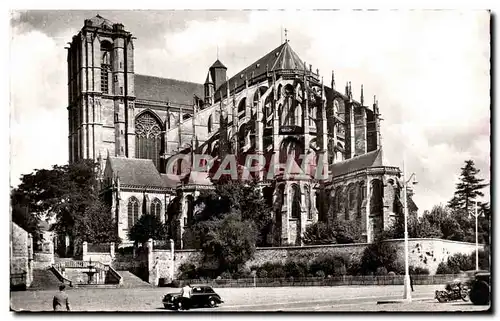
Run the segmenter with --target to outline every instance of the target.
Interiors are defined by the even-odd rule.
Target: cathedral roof
[[[187,105],[193,105],[193,96],[204,97],[203,84],[189,82],[167,78],[162,78],[158,77],[135,74],[135,94],[138,99],[165,102],[169,102]]]
[[[332,176],[336,177],[352,172],[366,168],[373,167],[383,166],[382,155],[382,149],[378,149],[359,156],[357,156],[339,163],[332,164],[330,167]]]
[[[187,185],[205,185],[209,186],[213,184],[212,183],[209,178],[207,173],[205,172],[191,171],[183,178],[182,177],[182,182]]]
[[[164,186],[167,187],[172,188],[176,188],[179,183],[181,182],[180,177],[179,175],[171,174],[162,174],[164,173],[160,174],[164,182]]]
[[[111,29],[112,29],[114,23],[111,21],[105,18],[104,18],[98,14],[90,19],[87,20],[91,21],[93,26],[97,26],[102,28],[105,27]]]
[[[245,76],[249,79],[255,78],[264,74],[268,71],[270,72],[280,70],[304,70],[304,63],[300,58],[293,50],[288,42],[286,42],[268,53],[244,69],[237,73],[231,78],[229,80],[230,86],[230,90],[233,90],[235,83],[237,88],[245,83]],[[215,100],[220,98],[220,92],[226,93],[227,83],[223,83],[219,88],[215,96]]]
[[[109,157],[108,160],[111,170],[120,180],[120,184],[129,185],[164,187],[165,185],[164,181],[151,159],[143,159],[119,157]]]

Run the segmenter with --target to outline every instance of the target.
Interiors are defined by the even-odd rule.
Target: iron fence
[[[379,285],[404,285],[404,275],[386,276],[345,276],[337,276],[328,278],[316,277],[309,277],[295,278],[291,277],[285,278],[251,278],[229,279],[200,279],[178,280],[178,285],[183,286],[188,283],[191,284],[206,284],[215,287],[260,287],[295,286],[326,286]],[[413,283],[415,285],[445,284],[461,276],[460,274],[447,274],[445,275],[412,275]]]

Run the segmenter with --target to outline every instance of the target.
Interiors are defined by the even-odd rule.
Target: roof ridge
[[[189,81],[172,78],[163,77],[151,75],[147,75],[138,73],[135,73],[136,76],[140,76],[144,77],[155,78],[161,79],[172,80],[179,82],[188,83],[188,84],[203,85],[202,83],[198,83]]]

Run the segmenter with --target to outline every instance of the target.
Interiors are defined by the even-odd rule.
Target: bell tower
[[[69,153],[69,162],[75,162],[84,159],[100,160],[102,167],[107,156],[113,156],[134,157],[135,149],[134,114],[135,107],[134,78],[134,55],[133,36],[119,23],[114,23],[98,15],[90,19],[86,19],[80,32],[74,36],[67,50],[68,80],[68,111],[69,133],[68,141]]]

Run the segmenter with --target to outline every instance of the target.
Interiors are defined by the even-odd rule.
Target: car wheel
[[[461,299],[464,301],[468,301],[468,299],[469,291],[467,289],[463,289],[461,292]]]
[[[210,297],[208,301],[208,306],[212,308],[213,308],[217,306],[217,303],[215,299],[216,298]]]

